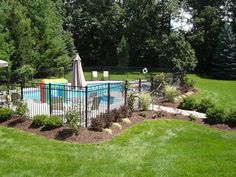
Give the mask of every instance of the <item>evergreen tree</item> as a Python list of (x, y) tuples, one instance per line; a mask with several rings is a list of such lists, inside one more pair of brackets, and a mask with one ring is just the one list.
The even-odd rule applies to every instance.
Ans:
[(8, 12), (10, 11), (10, 7), (7, 2), (3, 2), (1, 3), (0, 14), (0, 49), (0, 59), (3, 60), (8, 61), (10, 66), (11, 66), (10, 58), (14, 52), (15, 48), (14, 47), (14, 42), (12, 39), (11, 41), (9, 29), (5, 26), (7, 26)]
[(212, 72), (215, 77), (222, 79), (236, 79), (236, 47), (235, 36), (234, 36), (230, 25), (226, 24), (225, 25), (221, 30), (221, 33), (219, 34), (217, 46), (216, 50), (212, 63), (213, 69), (212, 67)]

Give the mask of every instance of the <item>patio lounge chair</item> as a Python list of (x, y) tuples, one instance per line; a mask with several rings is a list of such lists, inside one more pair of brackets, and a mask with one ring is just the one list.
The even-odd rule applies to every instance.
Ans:
[(109, 80), (109, 71), (103, 71), (103, 80)]
[(92, 71), (92, 80), (98, 80), (98, 72), (96, 71)]

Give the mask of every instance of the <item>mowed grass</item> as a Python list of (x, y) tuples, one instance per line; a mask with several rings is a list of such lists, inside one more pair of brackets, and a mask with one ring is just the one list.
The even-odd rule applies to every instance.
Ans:
[[(155, 72), (149, 73), (145, 76), (142, 72), (115, 72), (110, 71), (109, 74), (110, 75), (109, 79), (112, 80), (120, 80), (118, 81), (124, 80), (122, 81), (127, 80), (132, 80), (141, 79), (145, 79), (145, 77), (150, 77), (150, 74), (153, 75), (157, 74), (159, 72)], [(87, 80), (92, 80), (92, 77), (91, 72), (84, 72), (85, 78)], [(70, 81), (72, 80), (72, 74), (71, 72), (67, 74), (66, 73), (65, 78)], [(98, 79), (96, 80), (102, 80), (103, 74), (102, 72), (98, 72)]]
[(213, 79), (209, 79), (200, 77), (196, 75), (190, 75), (190, 77), (197, 81), (195, 86), (198, 90), (198, 92), (195, 97), (199, 102), (202, 98), (208, 98), (212, 99), (215, 102), (217, 106), (227, 109), (236, 109), (236, 80), (234, 81), (219, 80)]
[(155, 176), (195, 176), (220, 177), (224, 176), (231, 177), (236, 177), (236, 132), (222, 131), (210, 128), (190, 122), (177, 120), (160, 120), (156, 121), (145, 121), (126, 131), (109, 142), (95, 145), (85, 145), (55, 141), (17, 130), (9, 128), (0, 127), (0, 176), (5, 177), (10, 177), (14, 176), (21, 177), (54, 176), (58, 177), (63, 176), (109, 177), (132, 176), (142, 177), (146, 176), (150, 177)]

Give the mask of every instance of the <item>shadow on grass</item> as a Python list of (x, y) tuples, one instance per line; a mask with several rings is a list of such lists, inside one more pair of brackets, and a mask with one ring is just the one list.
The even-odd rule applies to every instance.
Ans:
[(222, 78), (218, 78), (216, 77), (210, 73), (197, 73), (195, 74), (201, 78), (214, 80), (221, 81), (236, 81), (232, 79), (223, 78), (225, 79)]

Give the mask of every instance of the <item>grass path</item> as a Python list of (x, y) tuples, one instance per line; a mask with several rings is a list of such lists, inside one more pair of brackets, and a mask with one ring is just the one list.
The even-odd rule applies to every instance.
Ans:
[(236, 109), (236, 81), (231, 81), (219, 80), (202, 78), (196, 75), (191, 75), (190, 77), (196, 80), (196, 88), (197, 88), (199, 92), (198, 93), (195, 97), (199, 100), (203, 98), (210, 98), (219, 106), (227, 109), (231, 108)]
[(223, 176), (232, 177), (236, 176), (236, 132), (219, 131), (190, 122), (175, 120), (161, 120), (157, 121), (145, 121), (126, 131), (111, 141), (102, 144), (94, 145), (84, 145), (68, 143), (50, 140), (13, 129), (0, 127), (0, 176), (6, 177), (15, 176), (21, 177), (32, 176), (87, 176), (99, 176), (103, 177), (118, 176), (178, 176), (206, 176), (211, 177)]

